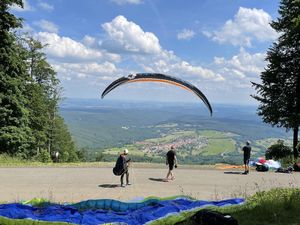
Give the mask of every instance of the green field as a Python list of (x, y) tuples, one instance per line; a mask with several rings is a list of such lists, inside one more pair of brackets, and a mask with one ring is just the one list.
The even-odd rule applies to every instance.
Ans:
[(209, 142), (208, 146), (203, 149), (203, 155), (207, 156), (218, 155), (218, 154), (234, 152), (236, 150), (235, 143), (236, 143), (234, 140), (230, 139), (210, 139)]
[(102, 154), (115, 156), (119, 154), (126, 148), (129, 150), (131, 157), (148, 157), (155, 161), (160, 162), (164, 159), (166, 153), (170, 148), (171, 144), (175, 146), (177, 150), (177, 155), (180, 159), (181, 163), (184, 163), (189, 157), (193, 156), (195, 159), (205, 157), (210, 157), (216, 155), (221, 155), (233, 153), (238, 153), (238, 149), (236, 149), (236, 142), (234, 139), (234, 137), (238, 136), (231, 133), (223, 132), (212, 130), (205, 130), (201, 131), (193, 130), (186, 130), (184, 131), (175, 131), (163, 136), (163, 137), (147, 139), (129, 145), (125, 145), (119, 148), (109, 148), (102, 151)]

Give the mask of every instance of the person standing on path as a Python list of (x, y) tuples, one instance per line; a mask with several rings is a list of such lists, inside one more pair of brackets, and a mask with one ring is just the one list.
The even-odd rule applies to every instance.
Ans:
[(129, 163), (131, 159), (129, 158), (128, 160), (128, 149), (125, 149), (123, 154), (121, 154), (121, 156), (123, 160), (123, 168), (124, 172), (122, 174), (120, 178), (121, 183), (121, 187), (125, 187), (125, 185), (123, 181), (124, 177), (125, 174), (126, 176), (126, 185), (131, 185), (131, 183), (129, 181)]
[(131, 185), (129, 181), (129, 165), (131, 160), (132, 159), (128, 158), (128, 153), (129, 153), (128, 149), (124, 149), (124, 151), (118, 158), (115, 167), (113, 168), (113, 172), (116, 176), (120, 176), (121, 187), (125, 187), (124, 181), (124, 177), (126, 174), (126, 185)]
[(247, 141), (245, 146), (244, 146), (242, 150), (244, 153), (244, 162), (245, 170), (243, 174), (248, 174), (249, 172), (249, 163), (251, 152), (251, 145), (250, 147), (251, 142), (249, 141)]

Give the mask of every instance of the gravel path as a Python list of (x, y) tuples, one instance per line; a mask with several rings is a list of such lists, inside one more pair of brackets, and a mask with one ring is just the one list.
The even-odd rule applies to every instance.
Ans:
[(49, 199), (56, 202), (76, 202), (89, 199), (94, 199), (111, 198), (121, 200), (131, 200), (140, 197), (146, 197), (153, 196), (162, 197), (178, 195), (189, 195), (198, 199), (207, 200), (217, 200), (236, 197), (243, 197), (248, 196), (260, 190), (266, 190), (276, 187), (300, 187), (300, 173), (284, 174), (280, 174), (273, 172), (260, 173), (253, 170), (249, 175), (242, 175), (237, 173), (240, 171), (234, 170), (200, 169), (187, 169), (179, 168), (175, 170), (176, 180), (169, 182), (162, 182), (161, 179), (167, 174), (167, 168), (130, 168), (130, 180), (133, 184), (124, 188), (119, 186), (119, 177), (113, 175), (111, 168), (100, 167), (84, 168), (0, 168), (0, 202), (14, 202), (24, 200), (29, 200), (35, 197)]

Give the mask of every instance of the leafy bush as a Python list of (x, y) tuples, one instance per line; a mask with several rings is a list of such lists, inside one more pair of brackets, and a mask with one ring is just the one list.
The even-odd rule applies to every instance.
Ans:
[(20, 164), (25, 162), (25, 160), (17, 157), (13, 157), (5, 153), (1, 153), (3, 154), (0, 154), (0, 163), (3, 164)]
[(104, 155), (101, 153), (100, 153), (96, 155), (96, 160), (95, 158), (96, 162), (100, 162), (103, 161)]
[(278, 140), (276, 144), (271, 145), (267, 150), (265, 155), (266, 159), (272, 159), (276, 160), (286, 158), (291, 157), (293, 153), (291, 147), (284, 145), (284, 141), (282, 140)]
[(40, 161), (38, 162), (48, 163), (52, 162), (51, 157), (47, 150), (41, 150), (37, 156), (36, 156), (35, 160)]

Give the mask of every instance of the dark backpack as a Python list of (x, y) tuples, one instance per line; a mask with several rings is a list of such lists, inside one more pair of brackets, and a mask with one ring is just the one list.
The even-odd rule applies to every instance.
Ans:
[(256, 169), (258, 172), (265, 172), (269, 170), (269, 169), (268, 165), (264, 164), (261, 165), (257, 164)]
[(123, 174), (125, 170), (124, 167), (124, 160), (122, 156), (119, 156), (117, 160), (114, 169), (113, 167), (113, 171), (114, 175), (119, 176)]
[(289, 167), (285, 168), (279, 167), (281, 168), (279, 168), (274, 172), (281, 173), (292, 173), (293, 169), (290, 165)]
[[(215, 211), (204, 209), (199, 211), (192, 216), (189, 221), (190, 224), (205, 225), (238, 225), (238, 221), (229, 215), (227, 214), (223, 214)], [(187, 224), (183, 222), (183, 223), (180, 222), (175, 225), (185, 224)]]

